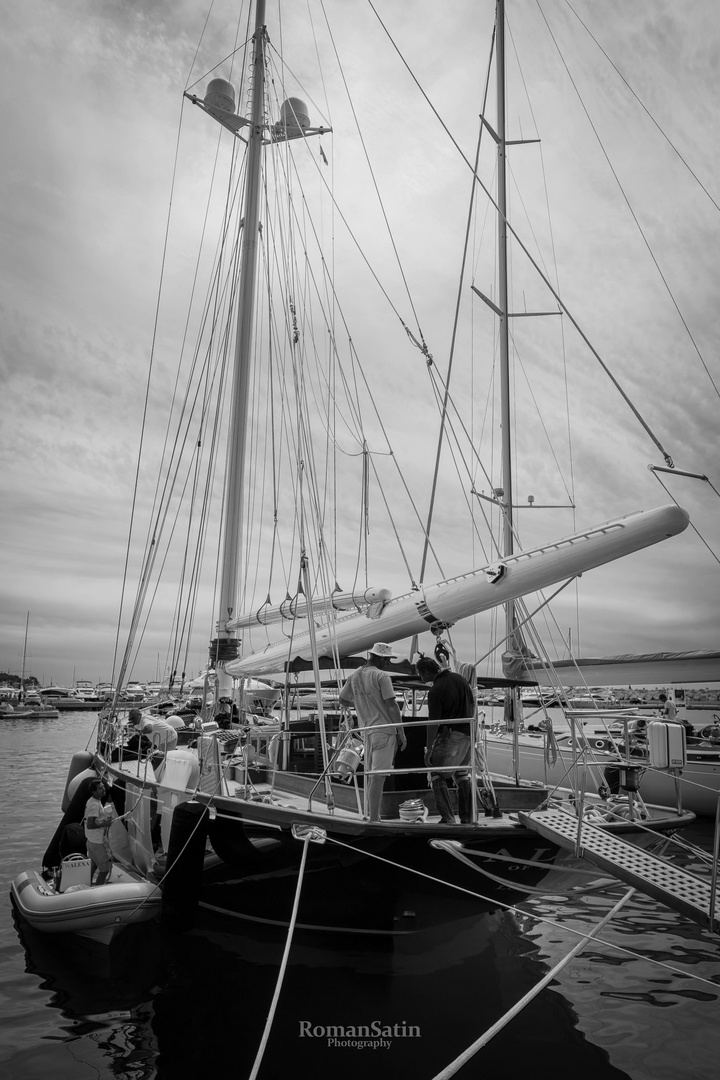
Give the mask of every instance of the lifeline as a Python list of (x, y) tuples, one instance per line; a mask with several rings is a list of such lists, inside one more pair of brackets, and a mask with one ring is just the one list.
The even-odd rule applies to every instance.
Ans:
[(300, 1037), (352, 1039), (384, 1037), (421, 1037), (420, 1026), (408, 1026), (404, 1021), (398, 1024), (385, 1026), (378, 1020), (372, 1021), (370, 1025), (331, 1026), (313, 1025), (311, 1020), (299, 1020)]

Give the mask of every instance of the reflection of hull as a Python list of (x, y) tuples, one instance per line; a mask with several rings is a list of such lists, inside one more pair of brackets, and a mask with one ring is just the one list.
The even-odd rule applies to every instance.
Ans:
[[(699, 815), (714, 815), (720, 793), (720, 751), (689, 751), (687, 764), (679, 779), (682, 808)], [(572, 770), (573, 756), (568, 738), (558, 737), (558, 759), (554, 766), (545, 765), (543, 735), (524, 734), (519, 737), (519, 769), (524, 778), (544, 783), (546, 778), (548, 783), (567, 787)], [(677, 792), (675, 776), (667, 772), (647, 769), (643, 774), (639, 792), (646, 802), (662, 806), (674, 807), (677, 803)], [(588, 766), (586, 789), (594, 793), (600, 784), (605, 782), (604, 769), (617, 763), (617, 755), (608, 752), (608, 740), (602, 736), (588, 736), (589, 744), (593, 751), (593, 759)], [(512, 735), (487, 735), (487, 761), (490, 771), (505, 776), (512, 774)], [(642, 764), (642, 758), (633, 758), (634, 764)]]
[[(625, 556), (683, 531), (689, 522), (688, 514), (675, 504), (621, 517), (585, 532), (506, 559), (496, 566), (480, 568), (440, 583), (429, 586), (389, 601), (377, 618), (370, 619), (363, 613), (337, 618), (330, 627), (318, 627), (314, 635), (319, 656), (347, 655), (367, 649), (378, 640), (392, 642), (427, 631), (429, 625), (440, 622), (450, 624)], [(289, 644), (285, 641), (225, 665), (232, 676), (253, 675), (281, 671), (288, 660)], [(312, 656), (310, 633), (297, 633), (293, 635), (292, 656), (307, 659)]]
[(11, 897), (18, 911), (34, 929), (51, 934), (71, 932), (107, 943), (129, 924), (147, 921), (157, 916), (160, 909), (160, 892), (157, 888), (136, 874), (113, 865), (111, 880), (108, 884), (59, 893), (52, 891), (39, 873), (32, 871), (23, 872), (14, 879), (11, 885)]
[(151, 998), (161, 976), (161, 939), (157, 926), (151, 923), (137, 923), (107, 945), (73, 934), (49, 934), (36, 930), (13, 907), (13, 917), (18, 937), (25, 951), (26, 971), (40, 980), (39, 987), (47, 996), (47, 1006), (60, 1010), (64, 1017), (74, 1020), (95, 1021), (131, 1019), (133, 1009), (144, 1006)]
[[(361, 943), (338, 934), (322, 935), (296, 930), (259, 1076), (281, 1077), (287, 1074), (288, 1046), (292, 1051), (293, 1071), (300, 1075), (328, 1076), (338, 1068), (344, 1080), (362, 1080), (370, 1070), (376, 1078), (450, 1075), (450, 1064), (527, 994), (578, 941), (577, 931), (590, 932), (613, 904), (606, 890), (588, 894), (584, 889), (594, 878), (574, 875), (565, 882), (582, 894), (571, 899), (523, 904), (523, 912), (492, 909), (470, 897), (437, 896), (425, 930), (411, 914), (402, 919), (403, 930), (392, 937), (365, 936)], [(457, 1076), (517, 1078), (527, 1075), (530, 1060), (548, 1061), (548, 1069), (538, 1068), (537, 1076), (583, 1076), (590, 1080), (616, 1080), (642, 1074), (618, 1059), (617, 1046), (625, 1047), (629, 1023), (622, 1006), (630, 996), (637, 1013), (635, 1048), (648, 1025), (655, 1022), (656, 1045), (663, 1048), (661, 1021), (654, 1021), (657, 996), (638, 1000), (637, 960), (591, 947), (562, 974), (458, 1071)], [(185, 1049), (177, 1036), (177, 1018), (185, 986), (213, 986), (213, 994), (197, 994), (193, 1009), (194, 1029), (205, 1034), (202, 1063), (209, 1073), (226, 1071), (231, 1060), (235, 1076), (250, 1076), (266, 1024), (287, 942), (287, 932), (236, 921), (213, 919), (201, 911), (196, 930), (174, 941), (173, 971), (185, 975), (170, 1001), (154, 997), (152, 1023), (167, 1076), (183, 1075)], [(671, 939), (678, 955), (710, 961), (717, 954), (709, 945), (702, 949), (694, 926), (682, 941), (682, 922), (643, 896), (631, 899), (613, 924), (623, 944), (663, 959), (663, 946)], [(417, 1037), (403, 1037), (403, 1028), (374, 1054), (356, 1052), (371, 1047), (368, 1039), (337, 1049), (321, 1036), (320, 1027), (369, 1025), (375, 1020), (383, 1025), (402, 1024)], [(234, 1003), (243, 986), (243, 1039), (219, 1003)], [(703, 1017), (703, 1036), (712, 1038), (712, 1001)], [(299, 1037), (303, 1020), (319, 1028), (315, 1037)], [(588, 1021), (578, 1029), (575, 1000), (583, 1004)], [(679, 993), (688, 982), (677, 976), (670, 989)], [(537, 917), (550, 920), (543, 936), (539, 936)], [(409, 896), (408, 909), (416, 910), (415, 897)], [(637, 1050), (639, 1062), (647, 1048)]]
[[(511, 1005), (525, 996), (547, 971), (548, 965), (526, 932), (527, 924), (509, 911), (489, 910), (468, 898), (464, 912), (451, 917), (440, 896), (432, 930), (398, 933), (394, 938), (365, 936), (361, 945), (340, 935), (315, 935), (302, 931), (294, 935), (259, 1075), (277, 1078), (288, 1074), (288, 1053), (294, 1074), (318, 1077), (336, 1075), (353, 1080), (372, 1074), (378, 1078), (438, 1075)], [(187, 1040), (178, 1039), (178, 1011), (183, 1009), (185, 987), (212, 987), (212, 992), (194, 994), (191, 1023), (203, 1045), (193, 1064), (195, 1074), (226, 1075), (231, 1062), (234, 1077), (251, 1076), (268, 1019), (287, 936), (286, 931), (206, 919), (202, 912), (197, 930), (168, 942), (176, 984), (153, 997), (152, 1029), (166, 1076), (189, 1076)], [(470, 1067), (481, 1061), (483, 1076), (520, 1077), (526, 1073), (528, 1061), (547, 1047), (558, 1047), (580, 1076), (593, 1077), (617, 1075), (607, 1063), (607, 1053), (578, 1032), (570, 1001), (553, 991), (538, 996), (525, 1024), (513, 1024), (488, 1045)], [(381, 1046), (358, 1029), (372, 1025), (393, 1031)], [(232, 1005), (242, 996), (242, 1038), (233, 1019)], [(339, 1038), (332, 1044), (321, 1029), (336, 1026)], [(452, 993), (438, 993), (438, 985), (452, 987)], [(316, 1032), (302, 1036), (303, 1022)], [(542, 1032), (540, 1050), (532, 1037)]]

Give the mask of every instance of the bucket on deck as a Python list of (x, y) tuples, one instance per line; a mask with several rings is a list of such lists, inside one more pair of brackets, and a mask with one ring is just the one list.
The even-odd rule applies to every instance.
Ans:
[(353, 776), (356, 772), (362, 760), (363, 749), (363, 744), (357, 741), (352, 741), (343, 749), (338, 753), (335, 764), (334, 773), (343, 778), (347, 778)]
[(411, 822), (423, 821), (427, 818), (429, 811), (421, 799), (411, 799), (404, 802), (399, 805), (399, 816), (402, 821)]

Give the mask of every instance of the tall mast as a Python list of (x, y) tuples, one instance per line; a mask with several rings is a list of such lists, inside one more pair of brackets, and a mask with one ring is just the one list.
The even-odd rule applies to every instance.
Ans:
[[(503, 510), (503, 557), (510, 558), (514, 551), (513, 522), (513, 496), (510, 377), (509, 362), (509, 325), (507, 255), (508, 239), (507, 214), (506, 151), (505, 36), (504, 0), (497, 0), (496, 13), (496, 46), (498, 169), (498, 306), (500, 313), (501, 430), (502, 491), (499, 497)], [(518, 737), (521, 714), (518, 690), (508, 687), (505, 696), (505, 722), (512, 728), (513, 744), (513, 767), (515, 782), (519, 784), (519, 750)], [(511, 600), (505, 605), (506, 625), (506, 649), (515, 650), (519, 645), (515, 602)]]
[[(252, 88), (251, 95), (250, 123), (246, 130), (248, 144), (237, 324), (226, 479), (223, 544), (216, 641), (211, 646), (210, 662), (229, 660), (237, 656), (237, 633), (226, 629), (226, 624), (233, 614), (238, 600), (239, 570), (243, 530), (244, 484), (251, 347), (253, 338), (259, 222), (260, 184), (264, 128), (265, 0), (257, 0), (251, 69)], [(232, 678), (219, 669), (220, 692), (228, 692)]]
[[(498, 307), (500, 311), (500, 343), (502, 468), (502, 493), (500, 497), (504, 512), (503, 529), (503, 556), (508, 557), (514, 553), (513, 530), (513, 501), (510, 386), (507, 251), (508, 232), (507, 227), (506, 172), (505, 68), (504, 0), (497, 0), (496, 37), (497, 113), (498, 159), (498, 185), (497, 198), (499, 210), (498, 219)], [(514, 647), (514, 633), (516, 626), (515, 605), (511, 600), (506, 606), (506, 630), (508, 634), (508, 647)]]

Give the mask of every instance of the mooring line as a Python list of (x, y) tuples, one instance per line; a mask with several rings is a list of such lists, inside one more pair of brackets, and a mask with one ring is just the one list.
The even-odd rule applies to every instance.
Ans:
[(518, 1014), (555, 978), (560, 971), (570, 963), (632, 896), (635, 891), (632, 887), (624, 895), (588, 934), (584, 935), (582, 940), (527, 993), (477, 1040), (444, 1069), (433, 1078), (433, 1080), (448, 1080)]
[[(366, 850), (364, 855), (410, 873), (427, 879), (468, 895), (519, 916), (529, 917), (558, 931), (581, 937), (586, 936), (581, 932), (567, 925), (512, 904), (506, 903), (496, 898), (492, 898), (475, 891), (393, 861)], [(626, 947), (603, 939), (597, 939), (600, 944), (629, 957), (657, 966), (676, 975), (703, 983), (718, 991), (718, 983), (663, 961), (656, 960)], [(328, 836), (327, 842), (355, 851), (353, 846)], [(526, 887), (519, 883), (515, 888), (524, 892)], [(549, 895), (554, 895), (553, 890), (548, 888)]]
[(310, 835), (309, 833), (304, 839), (303, 851), (291, 918), (285, 948), (273, 997), (262, 1038), (249, 1079), (256, 1080), (273, 1023), (276, 1009), (279, 998), (286, 969), (296, 921), (303, 881)]

